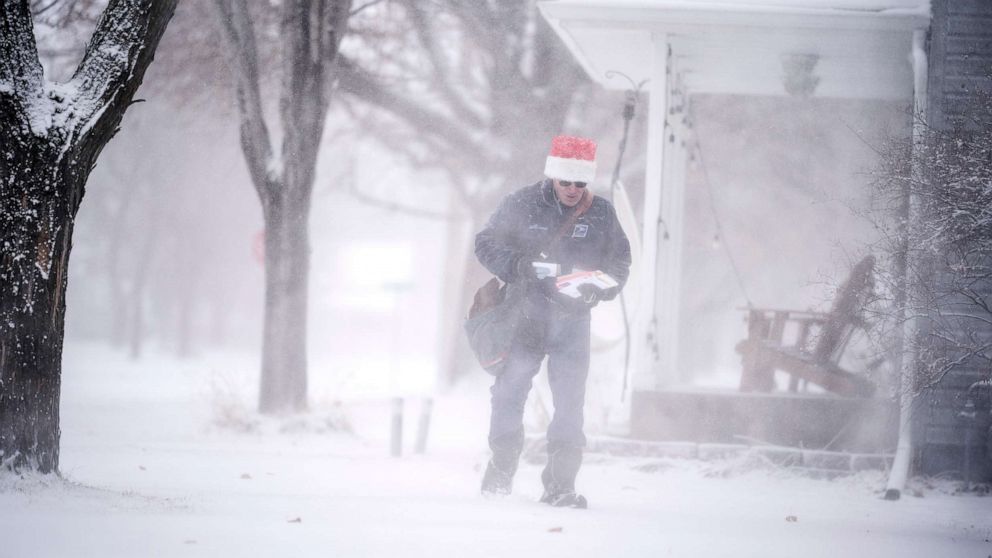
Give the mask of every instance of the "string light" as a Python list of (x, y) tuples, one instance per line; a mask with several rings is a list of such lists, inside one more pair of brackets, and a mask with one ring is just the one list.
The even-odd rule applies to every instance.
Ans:
[(739, 288), (744, 297), (748, 307), (753, 307), (753, 304), (749, 296), (736, 262), (732, 253), (727, 243), (721, 241), (723, 228), (715, 204), (715, 199), (706, 164), (703, 155), (701, 146), (698, 135), (694, 135), (695, 150), (698, 163), (703, 172), (704, 182), (707, 192), (709, 200), (709, 207), (713, 217), (716, 230), (712, 240), (712, 245), (714, 249), (718, 249), (722, 248), (730, 264)]

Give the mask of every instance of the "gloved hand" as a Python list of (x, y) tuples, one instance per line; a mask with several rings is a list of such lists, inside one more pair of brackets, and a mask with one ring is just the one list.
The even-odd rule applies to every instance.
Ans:
[(554, 286), (554, 291), (551, 297), (554, 300), (562, 307), (572, 312), (581, 312), (595, 307), (599, 301), (599, 289), (591, 285), (583, 285), (578, 288), (580, 296), (574, 297), (559, 291)]
[(525, 255), (522, 255), (517, 258), (514, 265), (515, 267), (515, 276), (521, 281), (529, 281), (538, 279), (535, 268), (533, 266), (533, 260)]
[(611, 287), (611, 288), (600, 290), (599, 295), (599, 299), (603, 301), (609, 301), (614, 299), (620, 292), (618, 287)]
[(572, 297), (566, 294), (558, 292), (554, 295), (553, 300), (562, 308), (573, 313), (579, 313), (586, 312), (598, 303), (597, 299), (593, 298), (588, 301), (583, 297)]
[(578, 290), (581, 296), (577, 300), (581, 302), (585, 306), (589, 308), (595, 307), (602, 297), (603, 291), (594, 285), (586, 284), (578, 286)]
[(546, 277), (538, 280), (538, 284), (541, 291), (549, 298), (560, 296), (566, 296), (560, 294), (557, 289), (557, 277)]

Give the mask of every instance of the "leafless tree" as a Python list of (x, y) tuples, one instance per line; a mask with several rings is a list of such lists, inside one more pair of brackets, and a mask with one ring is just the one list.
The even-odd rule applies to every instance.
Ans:
[[(307, 405), (306, 334), (310, 245), (308, 228), (315, 167), (334, 79), (336, 74), (334, 65), (351, 11), (351, 0), (286, 0), (281, 5), (277, 35), (282, 57), (277, 70), (280, 80), (278, 127), (273, 127), (266, 117), (262, 86), (262, 66), (256, 38), (256, 28), (246, 0), (213, 0), (233, 72), (241, 124), (241, 144), (253, 184), (261, 202), (265, 224), (265, 255), (266, 287), (259, 410), (264, 413), (301, 412)], [(281, 140), (281, 148), (277, 150), (272, 145)]]
[(143, 77), (176, 4), (176, 0), (111, 0), (103, 13), (83, 57), (68, 83), (46, 82), (34, 38), (30, 0), (3, 0), (0, 4), (0, 129), (4, 130), (0, 150), (0, 332), (0, 458), (7, 469), (27, 469), (47, 473), (58, 471), (59, 439), (59, 404), (67, 274), (74, 220), (84, 193), (85, 182), (103, 147), (112, 138)]

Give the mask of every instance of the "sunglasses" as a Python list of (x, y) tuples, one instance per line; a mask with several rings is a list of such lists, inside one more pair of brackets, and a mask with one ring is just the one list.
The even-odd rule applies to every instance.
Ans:
[(558, 180), (558, 184), (562, 187), (567, 188), (574, 185), (577, 188), (581, 189), (586, 187), (587, 183), (585, 182)]

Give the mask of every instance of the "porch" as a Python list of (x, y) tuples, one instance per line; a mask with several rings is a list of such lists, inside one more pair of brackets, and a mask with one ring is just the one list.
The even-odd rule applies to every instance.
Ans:
[[(607, 89), (624, 90), (642, 82), (649, 95), (643, 194), (632, 194), (638, 216), (624, 225), (636, 229), (635, 274), (625, 293), (629, 298), (632, 384), (629, 431), (632, 438), (708, 444), (759, 444), (833, 451), (893, 453), (899, 427), (899, 408), (891, 385), (880, 385), (875, 397), (844, 397), (821, 390), (794, 391), (772, 385), (767, 392), (740, 393), (733, 381), (707, 388), (707, 373), (741, 374), (732, 348), (748, 336), (742, 308), (810, 308), (830, 290), (808, 288), (819, 264), (829, 267), (835, 280), (848, 274), (831, 255), (820, 223), (835, 225), (849, 234), (841, 253), (858, 244), (851, 227), (822, 212), (823, 199), (808, 202), (818, 207), (783, 206), (780, 200), (806, 195), (785, 182), (769, 186), (760, 172), (750, 176), (742, 169), (756, 156), (747, 144), (728, 157), (720, 139), (737, 136), (744, 145), (756, 127), (771, 127), (797, 113), (811, 130), (843, 118), (844, 103), (890, 104), (920, 110), (926, 99), (926, 60), (923, 40), (931, 18), (926, 0), (766, 0), (715, 2), (704, 0), (650, 0), (626, 2), (603, 0), (563, 0), (538, 3), (545, 17), (592, 79)], [(771, 120), (751, 122), (739, 117), (736, 128), (722, 129), (707, 119), (707, 107), (726, 100), (731, 107), (770, 105)], [(712, 209), (716, 233), (708, 233), (738, 260), (719, 270), (712, 263), (718, 256), (699, 249), (706, 236), (693, 227)], [(837, 197), (863, 195), (864, 182), (829, 183)], [(736, 284), (749, 283), (750, 295), (720, 282), (713, 277), (736, 275)], [(788, 136), (770, 149), (801, 152), (803, 146)], [(794, 230), (777, 226), (793, 210), (802, 224)], [(724, 222), (736, 216), (748, 224), (735, 230)], [(911, 113), (902, 109), (903, 127), (911, 128)], [(850, 153), (833, 154), (835, 166)], [(867, 366), (849, 370), (868, 377)]]
[(881, 454), (894, 452), (897, 441), (899, 409), (895, 401), (885, 398), (845, 398), (826, 395), (779, 393), (743, 393), (735, 391), (700, 390), (637, 391), (632, 394), (631, 437), (644, 440), (681, 441), (709, 444), (736, 444), (785, 446), (825, 451)]

